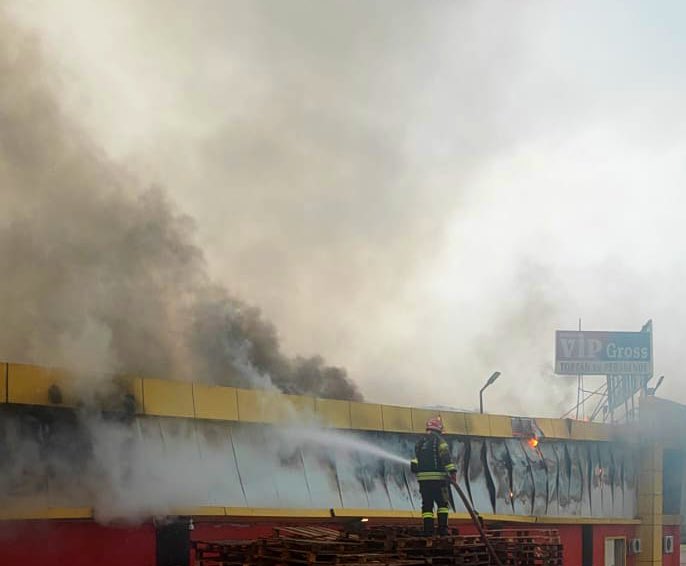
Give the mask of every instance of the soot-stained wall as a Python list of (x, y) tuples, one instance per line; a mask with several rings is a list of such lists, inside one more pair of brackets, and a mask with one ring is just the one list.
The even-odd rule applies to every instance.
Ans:
[[(417, 435), (396, 433), (315, 430), (268, 425), (171, 418), (139, 417), (127, 421), (67, 411), (32, 410), (0, 411), (0, 502), (5, 505), (29, 500), (51, 506), (87, 506), (105, 518), (169, 512), (177, 506), (207, 506), (267, 508), (418, 510), (420, 506), (419, 488), (407, 465), (367, 452), (365, 446), (373, 446), (410, 460)], [(624, 444), (543, 440), (536, 449), (518, 439), (447, 437), (459, 472), (460, 483), (479, 512), (507, 515), (572, 516), (634, 518), (636, 510), (636, 451)], [(457, 511), (465, 511), (458, 498)]]

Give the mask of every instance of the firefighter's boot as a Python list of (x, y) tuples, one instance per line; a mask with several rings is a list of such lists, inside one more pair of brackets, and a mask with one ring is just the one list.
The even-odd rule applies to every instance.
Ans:
[(434, 521), (433, 516), (425, 516), (423, 519), (423, 523), (424, 535), (428, 537), (434, 536)]
[(438, 532), (439, 536), (446, 536), (449, 534), (448, 527), (448, 512), (441, 509), (438, 513)]

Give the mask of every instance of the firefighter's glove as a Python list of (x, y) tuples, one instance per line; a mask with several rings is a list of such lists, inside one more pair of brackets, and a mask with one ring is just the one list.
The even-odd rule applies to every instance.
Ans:
[(411, 472), (416, 474), (419, 470), (418, 461), (415, 459), (414, 459), (410, 461), (410, 464)]

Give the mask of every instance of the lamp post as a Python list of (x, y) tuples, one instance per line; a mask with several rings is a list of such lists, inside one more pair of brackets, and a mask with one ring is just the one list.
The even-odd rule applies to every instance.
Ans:
[(485, 384), (480, 390), (479, 394), (480, 400), (480, 412), (482, 415), (484, 411), (483, 408), (483, 394), (484, 390), (494, 383), (500, 376), (502, 374), (498, 371), (495, 371), (489, 378)]
[(651, 395), (654, 396), (657, 390), (660, 386), (662, 383), (664, 379), (664, 375), (663, 375), (661, 376), (660, 376), (655, 387), (651, 388), (647, 388), (647, 395)]

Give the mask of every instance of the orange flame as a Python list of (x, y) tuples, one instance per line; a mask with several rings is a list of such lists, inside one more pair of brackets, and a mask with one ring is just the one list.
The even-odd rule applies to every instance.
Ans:
[(531, 438), (529, 438), (527, 442), (529, 446), (533, 449), (534, 449), (538, 446), (539, 442), (537, 438), (533, 437)]

